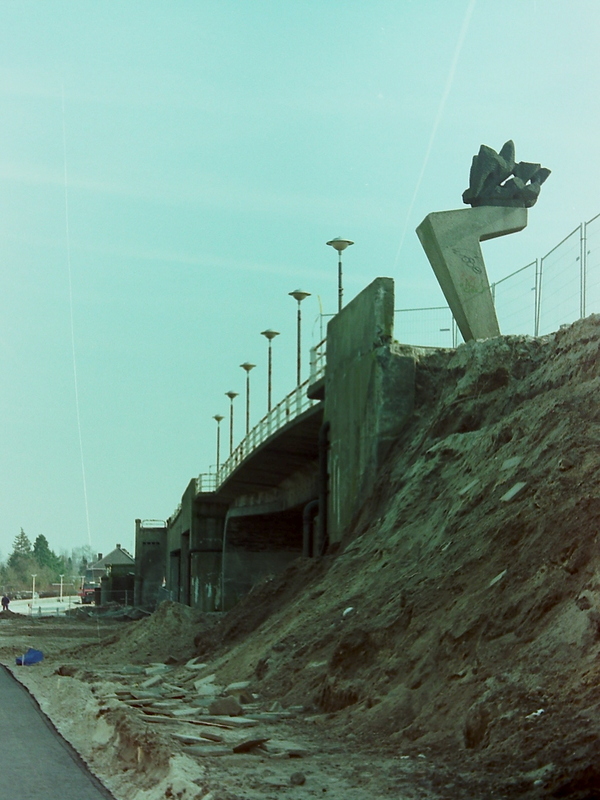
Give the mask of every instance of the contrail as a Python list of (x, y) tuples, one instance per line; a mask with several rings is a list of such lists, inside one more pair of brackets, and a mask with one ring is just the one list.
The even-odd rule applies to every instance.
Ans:
[(449, 71), (443, 94), (440, 101), (437, 113), (431, 132), (427, 148), (422, 166), (409, 207), (406, 217), (399, 245), (392, 268), (396, 268), (405, 239), (409, 222), (428, 162), (438, 128), (444, 112), (454, 78), (458, 61), (467, 33), (471, 17), (477, 0), (469, 0), (469, 4), (466, 10)]
[(63, 141), (64, 183), (66, 247), (69, 291), (70, 315), (71, 343), (75, 396), (76, 415), (78, 431), (84, 500), (88, 538), (88, 543), (91, 548), (91, 533), (84, 457), (80, 413), (79, 394), (75, 342), (73, 304), (72, 275), (69, 218), (68, 187), (65, 112), (65, 93), (63, 84), (62, 89), (62, 119)]

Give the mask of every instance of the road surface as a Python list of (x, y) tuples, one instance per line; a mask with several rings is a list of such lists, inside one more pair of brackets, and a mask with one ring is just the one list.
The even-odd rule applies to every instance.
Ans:
[(58, 597), (40, 598), (36, 598), (32, 604), (32, 599), (15, 600), (11, 600), (9, 610), (15, 613), (31, 616), (44, 616), (51, 615), (58, 616), (62, 615), (69, 609), (80, 605), (80, 598), (77, 596), (64, 596), (61, 603)]
[(5, 667), (0, 666), (0, 729), (2, 737), (2, 746), (0, 750), (0, 800), (115, 800), (112, 796), (87, 769), (77, 754), (58, 733), (23, 686), (15, 680)]

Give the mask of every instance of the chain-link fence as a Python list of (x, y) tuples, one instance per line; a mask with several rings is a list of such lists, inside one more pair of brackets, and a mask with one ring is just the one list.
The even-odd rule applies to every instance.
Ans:
[(511, 273), (504, 278), (491, 284), (492, 297), (500, 327), (503, 334), (533, 334), (535, 329), (535, 315), (537, 304), (538, 259)]
[(439, 307), (395, 309), (394, 334), (396, 339), (404, 344), (427, 347), (457, 347), (457, 327), (451, 312), (447, 306), (437, 306)]
[(542, 335), (557, 330), (560, 325), (570, 323), (582, 316), (582, 238), (583, 224), (569, 234), (544, 256), (540, 260), (535, 335)]
[[(600, 309), (600, 213), (590, 220), (579, 225), (544, 256), (518, 269), (490, 285), (501, 332), (507, 334), (544, 335)], [(396, 309), (395, 338), (404, 344), (437, 347), (455, 347), (460, 336), (448, 306), (426, 308)]]
[(600, 213), (583, 225), (584, 252), (585, 260), (584, 280), (582, 289), (583, 295), (583, 310), (582, 317), (600, 310)]

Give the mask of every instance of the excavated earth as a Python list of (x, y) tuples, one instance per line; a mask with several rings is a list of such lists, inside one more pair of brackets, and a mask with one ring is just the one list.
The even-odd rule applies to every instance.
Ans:
[[(235, 800), (326, 797), (344, 800), (383, 798), (600, 798), (600, 316), (589, 317), (544, 338), (500, 337), (418, 355), (415, 414), (392, 449), (376, 485), (340, 545), (320, 560), (298, 559), (288, 570), (257, 585), (246, 599), (225, 616), (201, 615), (174, 603), (163, 603), (150, 618), (128, 623), (75, 620), (36, 621), (0, 614), (0, 659), (10, 665), (26, 643), (46, 651), (44, 663), (17, 672), (55, 723), (119, 799)], [(238, 706), (219, 708), (209, 704), (225, 697)]]

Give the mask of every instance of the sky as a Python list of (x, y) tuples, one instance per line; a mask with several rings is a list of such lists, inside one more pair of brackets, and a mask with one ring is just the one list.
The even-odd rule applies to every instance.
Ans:
[[(356, 242), (344, 252), (344, 303), (380, 275), (395, 279), (396, 308), (437, 307), (445, 302), (414, 230), (428, 213), (461, 207), (472, 158), (483, 142), (497, 150), (512, 137), (518, 160), (538, 162), (552, 170), (523, 232), (484, 244), (489, 279), (494, 282), (545, 253), (578, 225), (599, 213), (600, 4), (595, 0), (165, 0), (0, 0), (0, 558), (6, 558), (21, 527), (32, 540), (43, 533), (56, 553), (85, 545), (105, 554), (119, 544), (134, 551), (135, 518), (164, 520), (173, 513), (190, 479), (215, 467), (217, 414), (229, 415), (228, 389), (241, 393), (235, 402), (235, 443), (243, 433), (245, 372), (238, 365), (251, 361), (251, 425), (265, 415), (267, 402), (267, 327), (281, 332), (273, 343), (273, 402), (277, 402), (296, 386), (296, 302), (288, 293), (298, 288), (311, 293), (302, 303), (303, 378), (307, 376), (308, 355), (337, 306), (337, 255), (325, 242), (340, 235)], [(228, 453), (225, 430), (221, 459)]]

